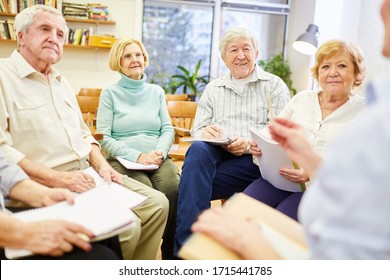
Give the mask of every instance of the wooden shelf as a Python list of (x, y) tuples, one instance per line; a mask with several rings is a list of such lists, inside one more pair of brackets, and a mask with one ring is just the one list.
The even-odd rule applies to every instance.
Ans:
[(97, 20), (90, 19), (86, 19), (70, 18), (66, 17), (65, 20), (68, 22), (73, 22), (94, 24), (111, 25), (115, 25), (116, 23), (115, 21)]
[[(64, 47), (67, 48), (85, 49), (97, 49), (110, 50), (110, 47), (107, 47), (91, 46), (88, 45), (86, 46), (79, 45), (65, 44)], [(16, 43), (16, 40), (6, 39), (1, 39), (0, 37), (0, 42), (12, 43)]]
[[(115, 25), (116, 23), (115, 21), (105, 20), (84, 19), (83, 19), (75, 18), (65, 17), (66, 22), (73, 22), (93, 24), (110, 25)], [(11, 17), (15, 17), (16, 15), (16, 14), (0, 12), (0, 16)]]

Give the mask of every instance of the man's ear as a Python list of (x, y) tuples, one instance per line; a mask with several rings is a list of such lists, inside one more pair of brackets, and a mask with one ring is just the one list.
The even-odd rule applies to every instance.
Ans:
[(19, 46), (24, 45), (24, 33), (21, 31), (19, 31), (17, 35), (18, 46), (21, 47)]

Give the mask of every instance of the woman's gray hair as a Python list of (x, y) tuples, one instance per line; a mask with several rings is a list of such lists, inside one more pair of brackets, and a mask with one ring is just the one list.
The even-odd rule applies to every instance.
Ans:
[[(17, 34), (21, 31), (25, 32), (28, 28), (32, 22), (35, 15), (37, 11), (43, 11), (51, 13), (62, 16), (62, 14), (59, 10), (54, 8), (54, 7), (43, 5), (34, 5), (23, 10), (19, 13), (16, 15), (14, 25), (16, 33)], [(68, 32), (68, 28), (69, 27), (65, 26), (66, 28), (65, 32), (66, 32), (65, 36), (67, 36)]]
[(249, 39), (251, 40), (254, 50), (254, 51), (258, 51), (258, 42), (254, 34), (247, 29), (243, 28), (233, 28), (235, 29), (228, 30), (221, 39), (220, 42), (219, 46), (219, 50), (222, 56), (225, 52), (227, 46), (232, 42), (242, 38)]

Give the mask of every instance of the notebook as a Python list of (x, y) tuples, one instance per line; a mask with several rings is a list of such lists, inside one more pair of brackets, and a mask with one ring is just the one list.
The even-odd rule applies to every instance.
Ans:
[(121, 157), (117, 157), (117, 159), (125, 168), (133, 170), (155, 170), (159, 168), (159, 166), (155, 164), (149, 164), (147, 165), (130, 161)]
[(303, 184), (295, 183), (288, 180), (284, 177), (279, 174), (279, 169), (283, 167), (285, 168), (296, 169), (296, 167), (294, 164), (277, 142), (273, 141), (270, 137), (266, 132), (266, 130), (259, 131), (251, 128), (250, 132), (252, 139), (256, 142), (257, 146), (261, 149), (262, 153), (257, 159), (257, 160), (262, 177), (273, 185), (277, 188), (288, 191), (293, 192), (301, 192), (305, 190), (305, 185)]
[[(13, 217), (26, 222), (30, 222), (48, 220), (63, 220), (82, 225), (92, 231), (96, 237), (91, 242), (107, 238), (118, 234), (131, 227), (136, 217), (131, 209), (142, 204), (148, 198), (116, 183), (107, 184), (92, 168), (85, 170), (86, 173), (90, 174), (94, 177), (97, 187), (76, 196), (75, 197), (73, 206), (64, 201), (51, 206), (33, 209), (13, 214)], [(5, 248), (5, 254), (8, 259), (14, 259), (34, 254), (31, 251), (15, 249)]]
[[(231, 215), (244, 220), (253, 219), (260, 225), (259, 234), (262, 232), (269, 243), (282, 259), (309, 259), (309, 250), (306, 243), (302, 226), (299, 223), (275, 209), (242, 193), (238, 193), (232, 197), (223, 204), (223, 209)], [(184, 244), (179, 252), (179, 256), (184, 259), (201, 260), (237, 260), (241, 259), (239, 255), (232, 251), (222, 244), (207, 235), (198, 233), (194, 233), (190, 237)]]

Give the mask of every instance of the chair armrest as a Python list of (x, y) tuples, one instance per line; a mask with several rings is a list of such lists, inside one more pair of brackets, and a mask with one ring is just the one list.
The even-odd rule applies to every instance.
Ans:
[(96, 139), (94, 140), (100, 141), (98, 140), (103, 140), (104, 138), (104, 134), (100, 132), (92, 132), (92, 136)]
[(191, 136), (190, 131), (189, 129), (182, 128), (178, 127), (174, 127), (175, 134), (181, 137), (187, 137)]

